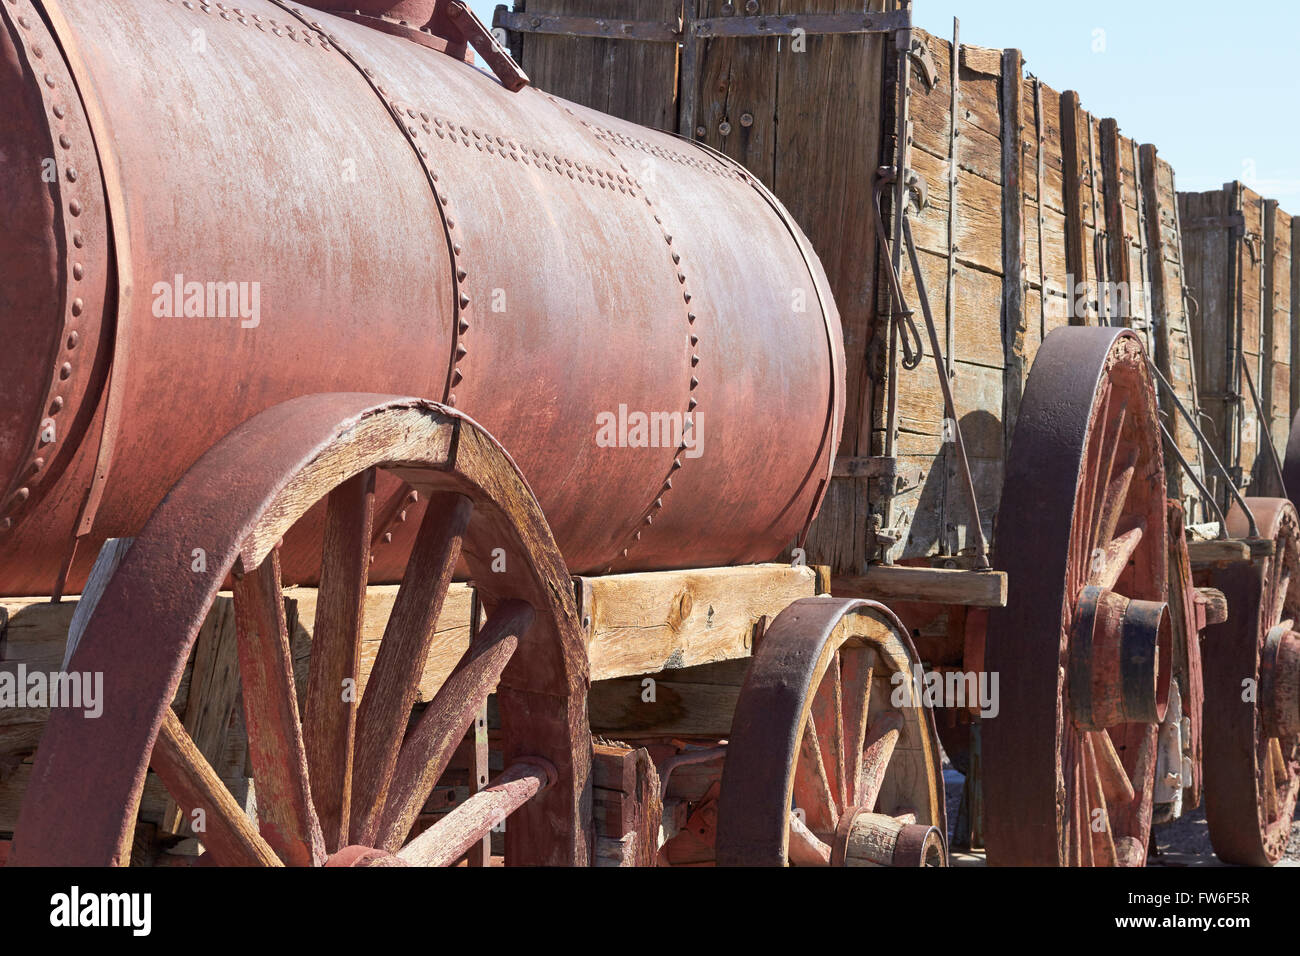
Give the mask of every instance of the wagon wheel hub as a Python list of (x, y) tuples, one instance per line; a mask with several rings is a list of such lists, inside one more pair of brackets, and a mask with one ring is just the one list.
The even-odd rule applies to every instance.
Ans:
[(1267, 636), (1261, 662), (1260, 700), (1264, 728), (1270, 737), (1292, 737), (1300, 735), (1300, 633), (1290, 630), (1291, 622), (1287, 621), (1271, 629)]
[(1166, 603), (1130, 599), (1108, 588), (1088, 585), (1082, 591), (1075, 609), (1069, 651), (1069, 697), (1073, 719), (1082, 728), (1094, 732), (1125, 723), (1153, 723), (1162, 720), (1169, 691), (1171, 648), (1171, 624)]

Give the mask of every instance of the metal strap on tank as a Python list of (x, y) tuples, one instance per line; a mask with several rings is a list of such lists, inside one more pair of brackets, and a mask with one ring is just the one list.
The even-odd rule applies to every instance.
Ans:
[[(800, 253), (818, 299), (826, 333), (831, 365), (829, 412), (830, 424), (827, 441), (833, 445), (841, 427), (838, 398), (839, 385), (845, 373), (837, 352), (829, 302), (833, 301), (830, 291), (819, 278), (815, 264), (816, 256), (794, 219), (770, 190), (741, 164), (706, 144), (678, 134), (681, 139), (737, 172), (770, 206), (787, 229)], [(813, 520), (826, 496), (834, 469), (837, 448), (831, 446), (826, 477), (821, 480), (813, 505), (805, 519), (798, 543), (801, 548), (804, 544)]]
[(310, 18), (299, 8), (291, 5), (284, 0), (268, 0), (327, 41), (338, 51), (372, 90), (412, 149), (433, 195), (445, 239), (450, 268), (456, 287), (452, 302), (452, 348), (442, 401), (453, 408), (457, 404), (453, 390), (463, 375), (457, 366), (468, 352), (461, 338), (470, 325), (463, 313), (469, 308), (470, 298), (463, 288), (468, 274), (461, 264), (462, 248), (453, 235), (454, 221), (448, 210), (449, 200), (444, 189), (439, 186), (438, 176), (427, 163), (427, 149), (419, 144), (414, 127), (404, 119), (399, 107), (389, 96), (374, 71), (362, 65), (353, 53), (341, 45), (336, 35), (328, 34), (319, 22)]
[[(115, 152), (96, 147), (108, 214), (108, 228), (114, 252), (118, 295), (108, 374), (103, 393), (104, 413), (92, 480), (79, 514), (74, 537), (65, 556), (53, 595), (55, 601), (60, 599), (80, 541), (93, 527), (114, 459), (124, 397), (123, 379), (130, 360), (130, 319), (133, 295), (131, 250), (122, 181)], [(74, 39), (75, 35), (59, 7), (58, 0), (41, 0), (49, 27), (60, 46), (85, 111), (95, 143), (109, 142), (108, 127), (102, 106), (94, 94), (93, 84), (85, 82), (89, 72)]]

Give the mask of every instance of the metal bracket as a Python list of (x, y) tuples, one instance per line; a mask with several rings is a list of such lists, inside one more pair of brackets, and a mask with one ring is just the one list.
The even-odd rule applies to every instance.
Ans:
[(503, 85), (512, 92), (517, 92), (529, 85), (529, 78), (493, 34), (478, 18), (463, 0), (451, 0), (446, 10), (449, 23), (482, 58)]
[(644, 42), (677, 43), (683, 36), (681, 17), (674, 22), (652, 21), (613, 20), (602, 18), (510, 12), (504, 5), (498, 5), (494, 15), (492, 27), (519, 34), (551, 35), (592, 38), (638, 40)]
[(561, 15), (544, 15), (509, 11), (502, 5), (496, 8), (492, 25), (514, 33), (631, 40), (646, 42), (679, 43), (689, 35), (703, 39), (782, 37), (817, 35), (857, 35), (894, 32), (911, 28), (911, 10), (889, 12), (808, 14), (760, 16), (726, 16), (684, 20), (679, 18), (677, 22), (621, 20)]
[(891, 482), (893, 493), (898, 494), (919, 487), (923, 477), (923, 473), (919, 466), (900, 466), (897, 458), (890, 457), (840, 457), (835, 460), (832, 477), (847, 480), (879, 479)]
[(1245, 235), (1245, 219), (1243, 213), (1238, 212), (1232, 215), (1203, 217), (1184, 221), (1182, 227), (1183, 232), (1223, 229), (1231, 229), (1235, 236)]
[(913, 36), (908, 52), (910, 57), (917, 67), (926, 87), (926, 92), (932, 91), (937, 79), (937, 69), (927, 44), (921, 38)]

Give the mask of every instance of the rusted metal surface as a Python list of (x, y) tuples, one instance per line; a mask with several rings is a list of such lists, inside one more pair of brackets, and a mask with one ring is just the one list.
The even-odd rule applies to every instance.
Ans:
[(4, 170), (3, 210), (6, 227), (0, 239), (0, 313), (6, 340), (16, 345), (0, 353), (0, 534), (5, 535), (62, 484), (89, 485), (90, 477), (77, 449), (94, 442), (102, 423), (96, 416), (96, 399), (102, 389), (112, 351), (113, 312), (106, 304), (110, 291), (109, 263), (112, 255), (103, 180), (88, 118), (77, 93), (74, 79), (37, 7), (27, 0), (6, 4), (0, 22), (0, 83), (8, 117), (0, 136), (0, 163)]
[[(78, 166), (106, 168), (105, 182), (78, 181), (114, 228), (86, 245), (106, 262), (111, 238), (118, 274), (82, 262), (82, 285), (94, 285), (105, 346), (85, 356), (88, 387), (65, 404), (61, 470), (10, 503), (12, 527), (0, 534), (0, 591), (49, 594), (74, 536), (100, 452), (94, 416), (118, 408), (93, 524), (68, 578), (76, 590), (103, 538), (133, 534), (184, 469), (231, 428), (274, 403), (307, 393), (355, 390), (428, 396), (469, 412), (506, 445), (531, 483), (573, 572), (716, 565), (771, 559), (806, 526), (830, 475), (843, 403), (840, 327), (820, 268), (790, 224), (742, 172), (673, 139), (526, 89), (515, 94), (453, 56), (329, 14), (253, 0), (234, 10), (163, 0), (41, 0), (69, 62), (98, 151)], [(49, 355), (63, 338), (65, 289), (53, 280), (32, 289), (24, 323), (47, 331), (41, 371), (1, 376), (5, 409), (19, 410), (0, 429), (7, 496), (12, 500), (41, 418)], [(696, 458), (676, 440), (643, 447), (598, 447), (598, 417), (621, 409), (636, 413), (698, 417), (703, 452)], [(185, 316), (186, 282), (259, 290), (259, 315)], [(55, 275), (66, 268), (52, 210), (31, 202), (17, 221)], [(285, 579), (312, 582), (324, 511), (285, 541)], [(395, 580), (419, 523), (422, 501), (374, 556), (373, 580)], [(5, 85), (30, 105), (23, 121), (30, 134), (57, 138), (56, 124), (35, 105), (40, 75), (14, 66)], [(433, 30), (440, 7), (379, 3), (353, 8)], [(383, 511), (406, 491), (391, 481), (376, 490)], [(2, 24), (10, 34), (22, 30), (7, 3)]]
[[(1208, 573), (1209, 583), (1226, 595), (1230, 611), (1228, 620), (1208, 628), (1203, 648), (1205, 669), (1204, 784), (1206, 817), (1215, 854), (1227, 862), (1246, 865), (1272, 865), (1286, 849), (1300, 786), (1300, 718), (1296, 687), (1300, 677), (1296, 625), (1300, 612), (1300, 523), (1294, 506), (1285, 499), (1249, 498), (1262, 534), (1277, 545), (1274, 555), (1252, 562), (1237, 562)], [(1227, 517), (1229, 534), (1244, 537), (1248, 525), (1240, 508), (1234, 507)]]
[[(473, 501), (475, 518), (464, 533), (463, 553), (488, 606), (513, 614), (512, 598), (526, 601), (537, 614), (496, 681), (508, 761), (551, 766), (544, 793), (534, 788), (525, 807), (515, 802), (506, 848), (508, 861), (542, 864), (586, 864), (588, 857), (590, 735), (586, 718), (587, 663), (569, 578), (535, 500), (505, 452), (465, 415), (421, 400), (358, 394), (303, 397), (274, 407), (232, 432), (190, 469), (147, 523), (111, 580), (69, 667), (106, 674), (102, 719), (90, 719), (80, 710), (56, 709), (47, 725), (20, 818), (12, 863), (96, 865), (126, 864), (149, 756), (202, 621), (229, 572), (244, 571), (236, 597), (247, 713), (263, 837), (286, 863), (323, 862), (286, 647), (285, 638), (277, 545), (280, 536), (321, 494), (369, 468), (393, 467), (429, 496), (460, 494)], [(432, 566), (417, 569), (410, 601), (442, 602), (421, 576), (446, 578), (455, 553), (446, 548)], [(463, 689), (483, 664), (471, 650), (448, 686)], [(460, 733), (444, 734), (443, 749), (455, 749), (469, 716), (461, 714)], [(375, 692), (379, 703), (402, 694), (398, 681)], [(187, 772), (191, 793), (216, 774)], [(196, 571), (191, 556), (196, 546), (206, 552), (206, 568)], [(505, 553), (506, 569), (494, 574), (491, 567), (495, 549)], [(422, 670), (422, 658), (403, 678), (413, 688)], [(416, 619), (393, 612), (389, 632)], [(458, 710), (435, 699), (426, 715)], [(355, 825), (347, 842), (334, 835), (337, 845), (361, 844)], [(430, 735), (422, 725), (412, 747), (424, 747)], [(405, 728), (410, 703), (397, 717)], [(486, 697), (486, 688), (459, 696)], [(398, 635), (398, 653), (410, 635)]]
[[(1008, 463), (1003, 507), (998, 515), (996, 562), (1014, 581), (1006, 608), (990, 611), (984, 667), (1001, 675), (1001, 712), (982, 723), (987, 844), (990, 864), (1142, 865), (1151, 821), (1157, 714), (1143, 712), (1144, 723), (1112, 724), (1114, 701), (1102, 708), (1112, 717), (1080, 723), (1076, 710), (1087, 694), (1093, 701), (1082, 710), (1100, 718), (1096, 699), (1125, 693), (1125, 671), (1140, 675), (1148, 704), (1158, 697), (1154, 689), (1167, 685), (1168, 653), (1140, 662), (1140, 667), (1125, 667), (1119, 654), (1104, 660), (1078, 642), (1096, 631), (1079, 632), (1085, 600), (1103, 591), (1142, 605), (1153, 621), (1164, 618), (1168, 573), (1164, 479), (1154, 390), (1142, 344), (1134, 333), (1112, 328), (1061, 328), (1047, 336), (1031, 370)], [(1169, 628), (1158, 623), (1142, 629), (1149, 637)]]

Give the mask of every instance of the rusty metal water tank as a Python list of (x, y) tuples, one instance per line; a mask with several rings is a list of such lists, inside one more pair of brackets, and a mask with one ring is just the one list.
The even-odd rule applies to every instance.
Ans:
[[(440, 45), (367, 24), (367, 14), (394, 12), (393, 2), (348, 18), (270, 0), (0, 0), (0, 199), (6, 222), (0, 252), (0, 593), (50, 593), (76, 533), (89, 527), (68, 582), (75, 591), (104, 537), (133, 534), (182, 471), (231, 428), (270, 405), (308, 392), (353, 391), (419, 395), (450, 403), (474, 417), (504, 444), (528, 478), (573, 572), (702, 566), (772, 559), (809, 523), (830, 473), (844, 399), (841, 329), (820, 264), (787, 213), (744, 170), (690, 143), (558, 100), (531, 87), (515, 92)], [(402, 528), (394, 521), (397, 543), (376, 553), (377, 579), (401, 567)], [(395, 481), (377, 513), (391, 518), (403, 504)], [(669, 427), (692, 417), (697, 427), (687, 449)], [(637, 432), (638, 414), (663, 426), (662, 434)], [(285, 576), (307, 582), (306, 558)]]

